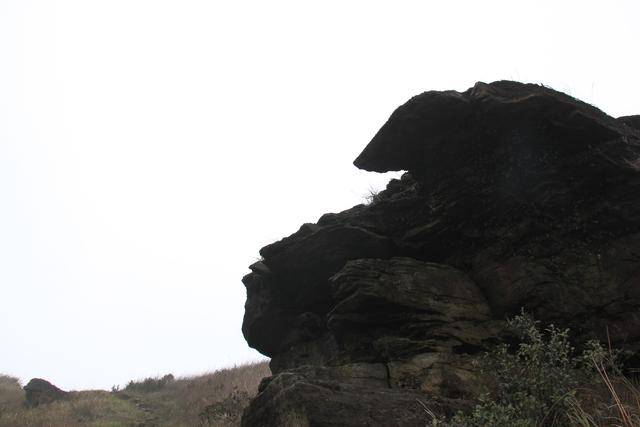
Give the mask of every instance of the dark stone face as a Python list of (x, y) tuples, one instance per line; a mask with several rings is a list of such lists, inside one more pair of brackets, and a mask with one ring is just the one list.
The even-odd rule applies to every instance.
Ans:
[[(243, 280), (248, 290), (243, 332), (249, 344), (272, 358), (273, 378), (263, 384), (263, 391), (246, 411), (244, 424), (274, 426), (290, 418), (300, 425), (342, 425), (337, 418), (361, 421), (359, 413), (383, 414), (399, 402), (419, 396), (446, 411), (460, 408), (475, 391), (470, 359), (504, 337), (504, 319), (525, 309), (543, 322), (573, 329), (576, 346), (590, 338), (606, 338), (638, 361), (640, 352), (640, 129), (638, 115), (614, 119), (599, 110), (566, 95), (541, 86), (502, 81), (489, 84), (479, 83), (465, 92), (425, 92), (398, 108), (354, 162), (357, 167), (372, 171), (408, 170), (401, 180), (392, 180), (370, 205), (359, 205), (341, 213), (324, 215), (316, 224), (306, 224), (296, 233), (261, 250), (263, 258)], [(410, 404), (386, 425), (423, 425)], [(332, 395), (325, 408), (314, 396)], [(282, 400), (294, 390), (298, 392), (295, 399)]]
[(632, 115), (634, 116), (629, 116), (619, 117), (618, 120), (619, 121), (635, 129), (640, 130), (640, 115)]
[(35, 378), (30, 380), (24, 388), (26, 395), (26, 400), (28, 405), (34, 407), (43, 404), (50, 403), (67, 398), (68, 393), (64, 391), (47, 381), (39, 378)]

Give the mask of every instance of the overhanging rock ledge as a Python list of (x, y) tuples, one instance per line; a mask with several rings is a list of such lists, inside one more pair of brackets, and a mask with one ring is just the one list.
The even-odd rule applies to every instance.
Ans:
[(479, 83), (465, 92), (424, 92), (398, 108), (354, 162), (357, 167), (371, 171), (406, 170), (401, 179), (391, 181), (372, 203), (321, 217), (316, 224), (305, 224), (296, 233), (260, 250), (263, 260), (252, 265), (243, 280), (247, 290), (243, 333), (249, 344), (271, 358), (272, 377), (266, 379), (243, 417), (243, 426), (342, 426), (383, 425), (422, 426), (426, 424), (422, 403), (445, 414), (466, 406), (476, 391), (471, 359), (505, 337), (505, 318), (525, 309), (543, 322), (573, 329), (576, 346), (592, 338), (604, 340), (608, 332), (613, 345), (624, 350), (628, 364), (640, 361), (640, 116), (611, 117), (594, 107), (546, 87), (501, 80), (490, 84)]

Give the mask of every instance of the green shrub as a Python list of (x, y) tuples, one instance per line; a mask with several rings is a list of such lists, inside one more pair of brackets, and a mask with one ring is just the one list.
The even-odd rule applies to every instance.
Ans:
[(602, 385), (597, 366), (616, 371), (615, 354), (604, 349), (598, 342), (590, 341), (582, 353), (577, 354), (569, 342), (567, 329), (560, 329), (551, 325), (542, 331), (532, 317), (523, 313), (508, 321), (508, 325), (517, 335), (521, 341), (514, 350), (503, 343), (477, 361), (485, 390), (470, 413), (458, 413), (449, 423), (454, 426), (513, 426), (518, 427), (575, 425), (571, 414), (575, 413), (576, 403), (580, 401), (580, 390), (592, 390)]

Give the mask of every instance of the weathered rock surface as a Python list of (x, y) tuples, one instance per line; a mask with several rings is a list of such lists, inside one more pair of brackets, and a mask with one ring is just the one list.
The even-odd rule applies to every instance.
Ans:
[(425, 402), (419, 399), (426, 399), (422, 393), (408, 391), (400, 394), (385, 386), (365, 386), (353, 383), (350, 377), (345, 381), (323, 378), (313, 378), (316, 373), (286, 372), (271, 378), (261, 386), (261, 391), (252, 403), (250, 408), (243, 416), (243, 425), (297, 427), (324, 426), (425, 426), (423, 405), (433, 404), (429, 401)]
[(28, 406), (34, 407), (43, 404), (51, 403), (56, 401), (65, 399), (68, 397), (69, 393), (60, 389), (46, 380), (38, 378), (32, 378), (24, 387), (26, 394), (26, 401)]
[(247, 290), (243, 332), (249, 344), (271, 358), (273, 377), (263, 384), (261, 392), (244, 414), (244, 426), (309, 425), (425, 425), (428, 420), (422, 404), (447, 412), (466, 405), (475, 391), (472, 358), (504, 337), (504, 319), (525, 308), (541, 321), (572, 328), (577, 346), (586, 339), (610, 337), (612, 344), (624, 350), (631, 364), (640, 358), (640, 116), (612, 118), (596, 108), (543, 86), (501, 81), (489, 84), (479, 83), (465, 92), (425, 92), (398, 108), (354, 163), (370, 171), (407, 170), (400, 180), (392, 180), (373, 203), (322, 216), (316, 224), (305, 224), (294, 234), (260, 250), (264, 260), (253, 265), (243, 280)]

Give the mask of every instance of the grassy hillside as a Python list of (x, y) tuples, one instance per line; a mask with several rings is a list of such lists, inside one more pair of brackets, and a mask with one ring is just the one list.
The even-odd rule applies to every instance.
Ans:
[(52, 427), (93, 426), (97, 427), (134, 426), (238, 426), (242, 411), (252, 396), (256, 394), (258, 385), (263, 377), (271, 375), (266, 361), (222, 370), (200, 376), (174, 379), (172, 375), (130, 382), (123, 390), (104, 391), (100, 390), (72, 392), (67, 400), (30, 408), (25, 405), (25, 394), (19, 381), (11, 376), (0, 375), (0, 427)]

